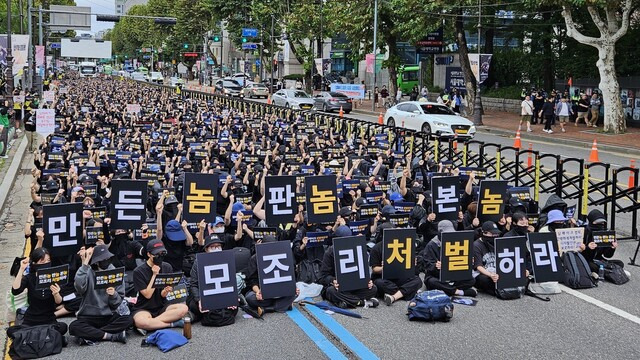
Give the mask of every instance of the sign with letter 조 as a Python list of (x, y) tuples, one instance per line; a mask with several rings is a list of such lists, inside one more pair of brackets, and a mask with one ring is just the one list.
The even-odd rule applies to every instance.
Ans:
[(260, 288), (263, 298), (268, 299), (289, 296), (294, 296), (296, 292), (295, 263), (291, 249), (290, 242), (286, 241), (275, 242), (256, 244), (256, 253), (257, 265)]

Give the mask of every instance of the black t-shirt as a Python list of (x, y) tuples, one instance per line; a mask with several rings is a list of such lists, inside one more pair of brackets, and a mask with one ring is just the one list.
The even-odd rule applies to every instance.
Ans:
[(172, 241), (167, 238), (164, 234), (162, 240), (167, 251), (167, 255), (165, 257), (165, 261), (171, 265), (174, 272), (181, 272), (183, 268), (183, 262), (185, 254), (188, 248), (186, 244), (186, 240), (180, 241)]
[(31, 264), (30, 273), (22, 278), (21, 284), (19, 289), (12, 289), (13, 295), (18, 295), (27, 289), (27, 297), (29, 305), (24, 316), (24, 322), (30, 325), (48, 324), (54, 322), (56, 318), (55, 316), (56, 306), (55, 300), (50, 289), (49, 288), (38, 290), (36, 290), (36, 270), (34, 265)]
[[(383, 261), (383, 257), (382, 250), (383, 242), (380, 242), (373, 246), (374, 247), (370, 250), (369, 259), (369, 263), (372, 268), (376, 266), (381, 266)], [(374, 273), (372, 270), (371, 275), (371, 280), (375, 280), (382, 277), (382, 273)]]
[[(152, 312), (160, 310), (165, 305), (166, 301), (161, 295), (162, 289), (156, 289), (153, 293), (150, 299), (146, 299), (140, 292), (133, 310), (146, 310)], [(135, 290), (139, 292), (147, 288), (153, 274), (151, 267), (145, 262), (139, 266), (134, 270), (133, 277), (134, 286)], [(172, 273), (173, 271), (170, 263), (162, 262), (160, 273)]]

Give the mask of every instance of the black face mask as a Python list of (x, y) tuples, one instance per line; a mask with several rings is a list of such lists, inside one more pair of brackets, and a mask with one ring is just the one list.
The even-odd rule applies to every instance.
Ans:
[(528, 226), (524, 226), (516, 225), (514, 227), (514, 231), (519, 235), (526, 235), (528, 232)]
[(482, 235), (482, 241), (491, 249), (495, 248), (494, 247), (494, 243), (495, 237)]
[(36, 271), (39, 270), (51, 267), (51, 263), (49, 261), (48, 263), (38, 264), (34, 263), (30, 264), (30, 272), (35, 274)]
[(124, 234), (121, 234), (115, 235), (115, 239), (119, 241), (124, 241), (128, 240), (128, 236), (125, 232)]
[(164, 255), (156, 255), (158, 256), (154, 256), (152, 262), (153, 260), (154, 265), (160, 266), (162, 263), (164, 259)]
[(549, 230), (554, 231), (557, 229), (560, 229), (565, 228), (565, 224), (563, 223), (550, 223), (548, 226)]
[(111, 260), (109, 259), (105, 259), (107, 260), (104, 260), (97, 262), (98, 267), (102, 270), (104, 270), (108, 269), (109, 265), (111, 264)]
[(606, 224), (593, 224), (590, 226), (592, 230), (597, 231), (602, 231), (607, 230), (607, 228)]

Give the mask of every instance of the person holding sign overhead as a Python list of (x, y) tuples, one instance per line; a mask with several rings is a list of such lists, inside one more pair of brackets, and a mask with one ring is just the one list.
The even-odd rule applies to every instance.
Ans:
[(182, 327), (184, 323), (182, 319), (188, 311), (186, 304), (176, 304), (168, 305), (166, 301), (166, 296), (173, 290), (170, 286), (160, 289), (154, 288), (156, 275), (160, 273), (172, 273), (173, 269), (171, 265), (163, 261), (167, 253), (167, 251), (161, 240), (152, 240), (147, 245), (147, 252), (148, 260), (136, 268), (133, 275), (134, 279), (134, 287), (139, 293), (136, 304), (133, 309), (133, 318), (135, 325), (139, 332), (146, 336), (146, 331), (155, 330), (172, 327)]
[(110, 263), (113, 256), (106, 245), (97, 245), (96, 247), (86, 249), (82, 247), (78, 253), (83, 264), (77, 271), (74, 284), (77, 292), (82, 296), (82, 302), (75, 321), (69, 325), (69, 334), (76, 336), (79, 344), (90, 344), (100, 341), (106, 341), (126, 343), (126, 331), (133, 323), (127, 307), (125, 312), (120, 308), (123, 303), (125, 290), (123, 282), (106, 288), (96, 288), (96, 271), (111, 270), (116, 268)]
[[(40, 247), (31, 252), (30, 257), (21, 261), (19, 270), (13, 282), (11, 291), (13, 295), (20, 295), (26, 288), (28, 302), (29, 306), (24, 315), (24, 319), (21, 325), (10, 326), (7, 330), (7, 334), (11, 339), (16, 331), (33, 326), (49, 324), (53, 324), (58, 332), (63, 336), (67, 331), (67, 324), (56, 321), (55, 311), (57, 306), (61, 304), (63, 300), (60, 291), (60, 286), (56, 284), (52, 284), (49, 288), (41, 289), (37, 289), (37, 270), (51, 267), (51, 260), (49, 252), (46, 248)], [(24, 273), (28, 268), (28, 274)]]

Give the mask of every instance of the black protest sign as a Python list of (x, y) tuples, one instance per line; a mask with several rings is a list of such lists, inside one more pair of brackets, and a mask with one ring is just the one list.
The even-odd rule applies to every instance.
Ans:
[(328, 238), (329, 236), (329, 232), (308, 232), (304, 235), (306, 235), (308, 241), (306, 247), (316, 247), (323, 246)]
[(96, 241), (100, 241), (104, 242), (104, 231), (103, 226), (94, 226), (90, 227), (86, 227), (85, 232), (86, 230), (85, 245), (94, 245), (98, 242)]
[(414, 264), (415, 266), (415, 247), (416, 229), (383, 229), (383, 270), (382, 275), (383, 279), (406, 279), (415, 275)]
[(410, 213), (399, 214), (397, 213), (395, 214), (390, 214), (389, 217), (390, 222), (392, 223), (394, 227), (404, 227), (408, 225), (410, 220)]
[(235, 256), (233, 250), (225, 250), (225, 251), (206, 253), (198, 253), (196, 259), (198, 267), (198, 282), (202, 309), (207, 310), (213, 310), (226, 308), (230, 306), (238, 306), (236, 271)]
[(473, 268), (472, 263), (472, 245), (474, 241), (475, 231), (462, 231), (458, 232), (442, 232), (441, 239), (440, 260), (441, 258), (440, 281), (444, 282), (469, 280), (473, 278), (472, 272)]
[(36, 289), (48, 289), (51, 285), (56, 284), (62, 287), (68, 283), (69, 273), (69, 264), (65, 264), (59, 266), (43, 268), (36, 270)]
[(175, 273), (160, 273), (156, 275), (154, 283), (153, 288), (163, 288), (167, 286), (171, 286), (172, 287), (176, 285), (181, 281), (183, 274), (182, 272), (177, 272)]
[(552, 281), (559, 281), (563, 280), (564, 274), (560, 257), (556, 235), (554, 232), (548, 232), (544, 233), (531, 233), (527, 234), (529, 250), (531, 255), (533, 275), (537, 283)]
[(432, 207), (433, 211), (436, 215), (436, 219), (440, 220), (450, 220), (454, 221), (458, 219), (458, 212), (460, 211), (459, 194), (459, 177), (455, 176), (448, 176), (446, 177), (434, 177), (431, 179), (432, 199)]
[(268, 299), (287, 296), (294, 296), (296, 292), (295, 263), (289, 241), (258, 244), (255, 247), (260, 288), (263, 298)]
[(119, 268), (104, 270), (95, 272), (95, 276), (94, 289), (105, 289), (111, 287), (115, 288), (123, 284), (125, 273), (125, 267), (119, 267)]
[(146, 219), (146, 208), (148, 192), (147, 182), (142, 180), (120, 180), (112, 180), (111, 207), (111, 222), (110, 227), (113, 229), (133, 229), (140, 228)]
[(506, 199), (507, 181), (493, 181), (483, 180), (480, 184), (480, 191), (477, 209), (477, 214), (476, 216), (479, 220), (481, 224), (486, 221), (492, 221), (496, 223), (502, 218), (504, 210), (504, 203)]
[(89, 210), (91, 213), (91, 217), (94, 219), (99, 220), (103, 219), (107, 217), (106, 211), (106, 207), (102, 206), (101, 207), (97, 207), (86, 209)]
[(45, 234), (43, 246), (49, 250), (52, 257), (60, 257), (75, 254), (81, 246), (83, 238), (83, 226), (82, 222), (83, 216), (83, 207), (82, 203), (63, 203), (65, 204), (47, 205), (43, 206), (43, 230)]
[(592, 236), (593, 234), (593, 241), (597, 246), (598, 247), (612, 247), (613, 243), (616, 242), (616, 232), (614, 231), (593, 231)]
[(370, 279), (366, 240), (364, 236), (356, 236), (342, 237), (333, 239), (333, 246), (336, 276), (340, 292), (362, 289), (366, 288)]
[(181, 285), (174, 286), (171, 292), (169, 292), (165, 298), (165, 299), (169, 305), (170, 304), (185, 303), (187, 299), (188, 293), (187, 286), (183, 284)]
[(296, 176), (267, 176), (265, 179), (265, 203), (266, 221), (269, 226), (277, 226), (281, 224), (293, 223), (294, 215), (298, 212), (298, 201), (296, 197)]
[(366, 220), (357, 221), (353, 221), (346, 224), (350, 229), (352, 233), (352, 235), (365, 235), (367, 228), (370, 224), (370, 220), (366, 219)]
[(364, 204), (359, 207), (359, 212), (360, 218), (364, 219), (375, 218), (377, 215), (379, 211), (378, 205), (376, 204)]
[(514, 237), (499, 238), (495, 239), (496, 271), (499, 277), (496, 287), (498, 289), (512, 288), (526, 285), (527, 281), (525, 274), (526, 268), (525, 264), (526, 252), (526, 237), (522, 236)]
[(337, 198), (336, 175), (328, 175), (326, 176), (319, 176), (309, 177), (305, 179), (306, 199), (306, 208), (308, 216), (308, 222), (313, 224), (332, 222), (336, 220), (338, 213)]
[(157, 224), (155, 223), (147, 223), (147, 229), (145, 233), (141, 228), (139, 229), (135, 229), (134, 232), (134, 240), (149, 241), (153, 240), (157, 238)]
[(213, 174), (185, 173), (183, 193), (183, 219), (190, 223), (197, 223), (204, 219), (207, 222), (213, 222), (215, 219), (216, 202), (218, 194), (218, 174)]
[(273, 227), (265, 227), (263, 228), (257, 227), (253, 229), (253, 238), (255, 241), (262, 240), (267, 236), (272, 236), (276, 238), (277, 238), (277, 228)]

